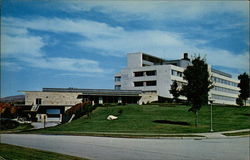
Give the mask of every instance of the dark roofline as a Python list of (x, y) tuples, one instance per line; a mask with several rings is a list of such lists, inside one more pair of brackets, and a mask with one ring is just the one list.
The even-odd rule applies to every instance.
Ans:
[(141, 52), (141, 54), (146, 56), (150, 57), (161, 60), (162, 61), (166, 61), (168, 60), (158, 57), (156, 57), (156, 56), (145, 53)]
[(88, 89), (72, 88), (43, 88), (42, 91), (45, 92), (77, 92), (81, 93), (86, 92), (97, 92), (102, 93), (100, 92), (109, 93), (134, 93), (138, 94), (143, 92), (140, 90), (122, 90), (106, 89)]
[(212, 68), (211, 67), (211, 72), (225, 76), (229, 78), (232, 78), (232, 75), (228, 73), (226, 73), (222, 71)]

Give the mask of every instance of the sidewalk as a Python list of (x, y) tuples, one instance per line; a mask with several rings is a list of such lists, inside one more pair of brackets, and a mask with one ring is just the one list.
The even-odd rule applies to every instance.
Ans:
[(232, 133), (243, 132), (250, 131), (250, 129), (244, 129), (240, 130), (228, 131), (219, 132), (215, 132), (201, 133), (195, 133), (192, 135), (199, 135), (203, 136), (207, 138), (218, 138), (233, 137), (238, 137), (236, 136), (225, 136), (224, 133)]
[[(31, 125), (35, 127), (31, 129), (37, 129), (44, 128), (44, 123), (40, 122), (32, 122)], [(45, 125), (45, 127), (50, 127), (55, 126), (59, 124), (58, 122), (46, 122)]]
[[(116, 137), (133, 138), (161, 138), (180, 139), (190, 139), (188, 138), (197, 139), (209, 139), (226, 138), (230, 138), (243, 137), (241, 136), (227, 136), (222, 134), (227, 133), (233, 133), (250, 131), (250, 129), (241, 129), (243, 130), (226, 131), (220, 132), (216, 132), (198, 133), (189, 133), (163, 134), (142, 133), (121, 133), (103, 132), (84, 132), (77, 134), (80, 136), (102, 136), (107, 137), (105, 136), (112, 137)], [(195, 137), (196, 136), (198, 137)]]

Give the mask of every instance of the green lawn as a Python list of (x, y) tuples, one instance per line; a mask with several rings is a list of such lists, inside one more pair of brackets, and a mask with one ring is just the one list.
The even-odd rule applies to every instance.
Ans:
[(0, 134), (9, 133), (17, 132), (27, 130), (32, 128), (34, 127), (30, 124), (21, 124), (17, 127), (12, 129), (2, 130), (0, 130)]
[(229, 136), (239, 136), (246, 135), (250, 135), (250, 131), (245, 131), (243, 132), (229, 133), (224, 133), (224, 135)]
[[(104, 132), (127, 133), (143, 133), (160, 134), (167, 133), (165, 134), (178, 133), (186, 133), (209, 132), (210, 128), (210, 107), (206, 106), (202, 107), (199, 113), (199, 125), (196, 129), (194, 125), (195, 116), (192, 112), (188, 112), (189, 106), (180, 106), (156, 105), (127, 105), (125, 106), (99, 107), (92, 113), (91, 118), (82, 117), (69, 123), (54, 127), (40, 130), (34, 131), (35, 133), (62, 134), (80, 134), (86, 132)], [(216, 131), (222, 131), (242, 129), (250, 128), (250, 107), (241, 108), (237, 107), (231, 107), (213, 106), (213, 129)], [(187, 122), (191, 124), (187, 126), (171, 124), (162, 124), (152, 122), (155, 120), (161, 120), (178, 121)], [(122, 113), (117, 120), (110, 121), (106, 119), (109, 114), (117, 115), (121, 109)]]
[(26, 159), (35, 160), (87, 160), (85, 159), (67, 155), (50, 152), (34, 149), (12, 145), (4, 144), (0, 143), (0, 160), (1, 158), (1, 157), (7, 160), (28, 160)]

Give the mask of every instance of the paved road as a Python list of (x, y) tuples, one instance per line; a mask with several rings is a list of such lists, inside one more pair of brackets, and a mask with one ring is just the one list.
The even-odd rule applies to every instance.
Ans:
[(249, 137), (239, 138), (201, 139), (203, 140), (187, 139), (139, 139), (117, 138), (99, 137), (77, 136), (67, 136), (45, 135), (32, 135), (10, 134), (3, 134), (1, 137), (1, 142), (4, 143), (13, 144), (45, 150), (62, 153), (75, 156), (84, 157), (95, 160), (249, 160)]

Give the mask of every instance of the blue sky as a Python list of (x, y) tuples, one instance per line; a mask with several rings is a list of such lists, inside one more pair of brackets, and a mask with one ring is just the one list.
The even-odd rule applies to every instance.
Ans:
[(17, 90), (40, 90), (44, 87), (65, 87), (88, 88), (113, 88), (113, 75), (126, 66), (126, 53), (143, 52), (167, 59), (176, 59), (181, 57), (185, 51), (190, 55), (199, 54), (206, 57), (208, 63), (220, 70), (231, 73), (235, 77), (249, 69), (249, 1), (173, 1), (67, 1), (56, 1), (2, 0), (1, 29), (1, 97), (20, 94)]

